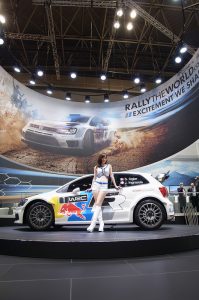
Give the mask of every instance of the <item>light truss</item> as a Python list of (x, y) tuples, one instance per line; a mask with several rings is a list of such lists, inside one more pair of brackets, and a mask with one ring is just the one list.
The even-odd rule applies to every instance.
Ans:
[(47, 4), (45, 5), (48, 21), (48, 27), (50, 35), (50, 39), (52, 47), (53, 56), (54, 60), (56, 75), (56, 76), (59, 81), (60, 77), (60, 69), (58, 56), (56, 44), (55, 31), (54, 26), (54, 22), (53, 18), (51, 5)]
[(123, 6), (125, 1), (120, 0), (116, 1), (112, 1), (106, 0), (102, 1), (98, 0), (78, 0), (80, 1), (72, 0), (50, 0), (52, 1), (46, 0), (32, 0), (32, 3), (35, 5), (43, 5), (47, 3), (51, 3), (52, 6), (64, 6), (83, 7), (110, 8), (116, 8), (118, 4), (118, 6)]
[[(126, 0), (125, 2), (127, 7), (128, 7), (132, 9), (136, 9), (137, 13), (149, 23), (157, 29), (163, 34), (166, 36), (176, 44), (180, 42), (181, 41), (180, 37), (179, 37), (167, 28), (161, 23), (153, 17), (143, 9), (134, 1), (130, 0)], [(195, 52), (195, 50), (189, 46), (187, 44), (188, 52), (193, 55)]]
[(5, 32), (5, 37), (10, 39), (23, 40), (28, 40), (35, 41), (39, 42), (37, 41), (47, 42), (51, 42), (50, 37), (45, 35), (35, 34), (16, 33), (10, 32)]
[[(26, 40), (47, 42), (51, 42), (50, 37), (45, 35), (35, 34), (18, 33), (10, 32), (5, 32), (5, 37), (9, 39), (20, 40)], [(56, 35), (56, 39), (59, 40), (67, 40), (86, 41), (101, 42), (100, 38), (96, 36), (91, 37), (89, 36), (69, 35), (60, 36), (62, 35)], [(114, 42), (125, 44), (134, 44), (136, 45), (139, 41), (140, 40), (134, 39), (135, 40), (129, 39), (116, 39), (118, 38), (114, 39)], [(150, 42), (150, 45), (154, 46), (167, 47), (171, 47), (172, 44), (168, 42), (158, 42), (152, 41), (154, 42)], [(139, 43), (143, 45), (148, 45), (149, 43), (147, 40), (143, 40)], [(104, 42), (110, 42), (111, 38), (107, 38), (109, 37), (103, 39)]]
[[(161, 23), (153, 17), (142, 8), (134, 1), (130, 0), (107, 1), (93, 0), (83, 0), (79, 1), (73, 0), (67, 0), (63, 1), (59, 0), (51, 0), (50, 3), (54, 6), (65, 6), (82, 7), (86, 7), (105, 8), (109, 8), (124, 7), (124, 6), (128, 7), (132, 9), (136, 9), (138, 14), (139, 15), (163, 34), (166, 36), (176, 44), (181, 41), (180, 37), (179, 37), (171, 31)], [(47, 2), (49, 2), (49, 0), (32, 0), (33, 4), (38, 5), (43, 5)], [(188, 52), (193, 55), (196, 52), (193, 48), (188, 45), (187, 44)]]

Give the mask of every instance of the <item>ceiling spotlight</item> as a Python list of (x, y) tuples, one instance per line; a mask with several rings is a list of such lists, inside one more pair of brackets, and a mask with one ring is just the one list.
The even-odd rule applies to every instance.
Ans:
[(52, 92), (52, 87), (49, 85), (46, 91), (48, 93), (46, 94), (52, 95), (53, 91)]
[(37, 72), (37, 74), (40, 78), (41, 77), (45, 74), (44, 73), (43, 71), (39, 69)]
[(66, 100), (70, 101), (71, 99), (71, 93), (69, 92), (67, 92), (65, 96), (65, 100)]
[(134, 83), (137, 84), (141, 83), (140, 82), (140, 78), (139, 77), (135, 77), (134, 79)]
[(104, 94), (104, 102), (109, 102), (109, 95), (108, 94)]
[(124, 91), (123, 94), (123, 98), (126, 99), (129, 97), (128, 91)]
[(29, 81), (29, 82), (31, 85), (35, 85), (36, 83), (36, 82), (33, 76), (32, 76)]
[(75, 72), (71, 72), (73, 73), (70, 73), (70, 77), (73, 79), (74, 79), (78, 76), (77, 75)]
[(180, 56), (178, 56), (175, 58), (175, 62), (179, 64), (179, 62), (180, 64), (182, 60)]
[(117, 11), (117, 13), (116, 13), (118, 17), (121, 17), (123, 15), (123, 11), (120, 7)]
[(121, 26), (120, 25), (119, 21), (115, 21), (113, 26), (115, 26), (113, 27), (117, 29)]
[(136, 18), (137, 14), (136, 10), (134, 9), (130, 12), (130, 16), (132, 19)]
[(105, 74), (102, 74), (100, 77), (102, 81), (105, 81), (107, 77), (106, 76)]
[(159, 76), (155, 81), (156, 84), (160, 84), (162, 81), (162, 80)]
[(140, 88), (141, 93), (147, 92), (146, 91), (146, 87), (145, 86), (141, 86), (141, 90)]
[(90, 96), (86, 95), (85, 98), (85, 103), (90, 103)]
[(6, 21), (5, 17), (2, 15), (0, 15), (0, 23), (4, 24)]
[(181, 50), (179, 50), (181, 54), (185, 53), (188, 49), (187, 50), (187, 46), (183, 45), (180, 49)]
[(1, 36), (0, 38), (0, 45), (3, 45), (4, 44), (4, 40)]
[(128, 22), (126, 28), (128, 29), (126, 30), (130, 30), (129, 31), (133, 29), (133, 25), (132, 22)]
[(21, 69), (17, 66), (15, 66), (14, 69), (15, 72), (20, 73), (21, 71)]

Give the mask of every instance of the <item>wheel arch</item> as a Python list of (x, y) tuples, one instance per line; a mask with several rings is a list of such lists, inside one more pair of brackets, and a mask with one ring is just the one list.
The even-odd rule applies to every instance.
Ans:
[(131, 222), (135, 222), (135, 214), (137, 206), (143, 201), (146, 200), (153, 200), (157, 202), (162, 206), (164, 213), (164, 222), (167, 218), (167, 214), (166, 209), (162, 202), (159, 199), (152, 196), (153, 197), (145, 197), (139, 200), (136, 204), (133, 210), (131, 218)]
[(48, 202), (42, 199), (35, 199), (31, 201), (26, 205), (23, 216), (23, 224), (27, 224), (27, 212), (30, 206), (34, 204), (35, 203), (39, 202), (40, 203), (42, 202), (46, 204), (50, 207), (51, 207), (52, 211), (53, 211), (54, 221), (55, 221), (54, 209), (53, 208), (52, 204), (51, 204)]

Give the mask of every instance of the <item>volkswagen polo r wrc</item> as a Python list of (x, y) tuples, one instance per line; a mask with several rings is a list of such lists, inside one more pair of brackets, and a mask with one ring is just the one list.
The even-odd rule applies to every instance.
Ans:
[(50, 149), (54, 148), (59, 149), (77, 149), (81, 150), (85, 154), (91, 154), (95, 150), (97, 146), (106, 144), (107, 147), (111, 142), (113, 138), (114, 134), (114, 130), (110, 126), (109, 122), (97, 116), (89, 116), (78, 114), (70, 114), (65, 121), (55, 121), (39, 120), (31, 121), (23, 128), (22, 133), (22, 141), (31, 146), (46, 147)]
[[(152, 230), (157, 229), (167, 220), (174, 220), (174, 208), (172, 203), (168, 198), (168, 193), (166, 188), (158, 181), (149, 174), (145, 173), (119, 172), (114, 174), (116, 182), (121, 188), (117, 191), (111, 182), (102, 206), (103, 216), (105, 224), (130, 223), (134, 223), (144, 229)], [(21, 200), (16, 209), (15, 214), (16, 219), (15, 223), (20, 224), (28, 224), (32, 229), (40, 231), (49, 229), (52, 226), (60, 226), (74, 224), (89, 224), (92, 218), (93, 213), (92, 209), (94, 202), (91, 186), (93, 175), (87, 175), (76, 179), (53, 191), (32, 196)]]

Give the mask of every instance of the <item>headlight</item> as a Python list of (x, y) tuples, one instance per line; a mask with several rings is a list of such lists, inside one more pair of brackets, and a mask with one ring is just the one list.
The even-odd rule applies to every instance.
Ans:
[(26, 198), (23, 199), (22, 198), (18, 204), (18, 207), (22, 206), (29, 200)]
[(62, 134), (71, 135), (69, 134), (73, 135), (71, 134), (76, 134), (77, 130), (77, 128), (67, 128), (65, 129), (57, 129), (57, 133)]

